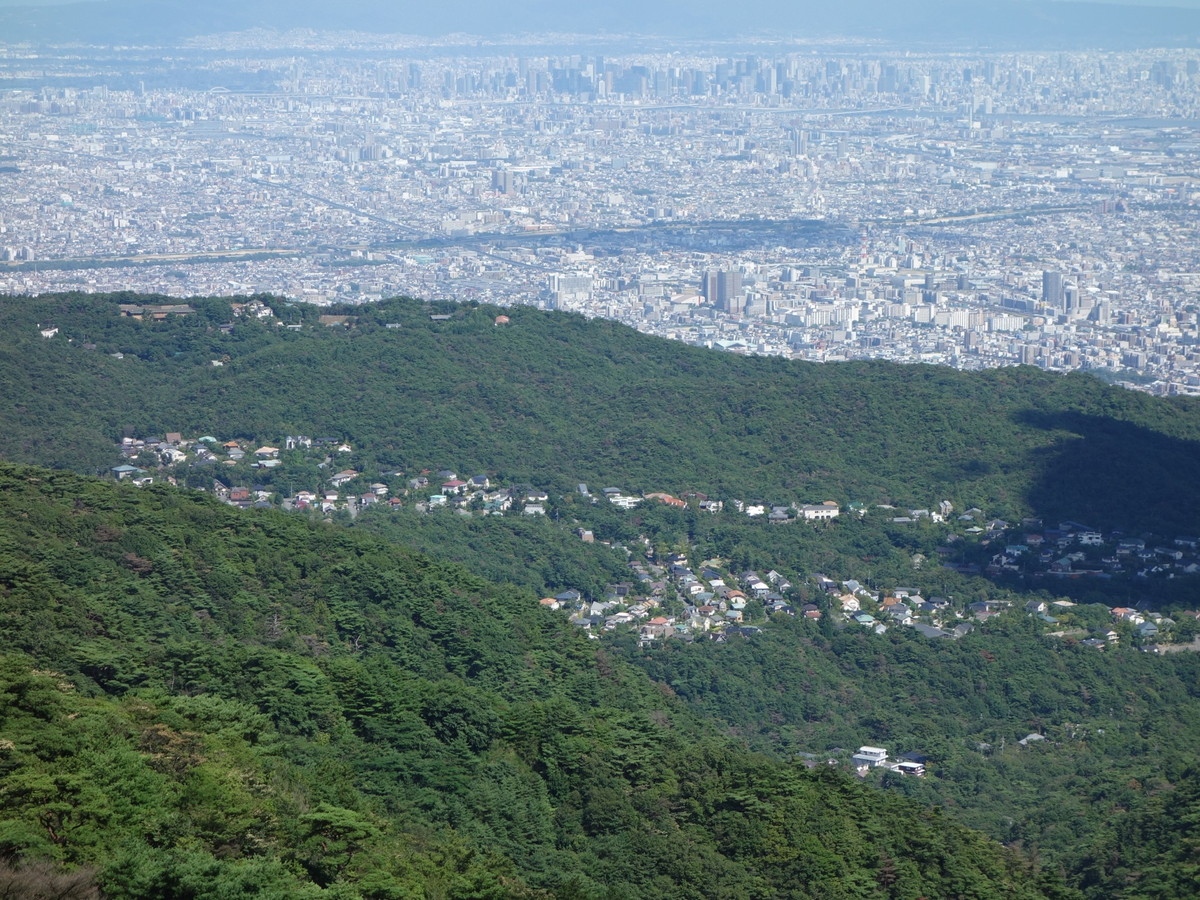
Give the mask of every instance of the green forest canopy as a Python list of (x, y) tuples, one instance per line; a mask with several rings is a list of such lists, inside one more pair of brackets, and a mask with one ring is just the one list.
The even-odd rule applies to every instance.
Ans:
[[(1195, 818), (1195, 656), (1154, 660), (1127, 649), (1107, 656), (1047, 643), (1014, 619), (952, 645), (779, 624), (757, 641), (641, 652), (620, 642), (586, 642), (520, 589), (502, 588), (375, 538), (270, 515), (240, 514), (188, 493), (111, 487), (44, 470), (5, 467), (0, 553), (0, 621), (5, 629), (3, 765), (5, 878), (58, 878), (48, 859), (115, 896), (480, 896), (1056, 896), (1064, 890), (980, 837), (920, 811), (937, 805), (1038, 857), (1094, 898), (1194, 896), (1198, 866), (1185, 824)], [(285, 433), (332, 434), (352, 441), (360, 469), (456, 468), (570, 492), (579, 481), (677, 493), (692, 489), (753, 500), (980, 504), (991, 512), (1196, 534), (1198, 407), (1190, 400), (1165, 400), (1025, 368), (974, 374), (882, 364), (814, 365), (713, 353), (647, 337), (612, 323), (518, 308), (497, 328), (494, 309), (402, 301), (335, 311), (267, 299), (288, 327), (234, 318), (228, 300), (193, 299), (194, 314), (150, 323), (119, 317), (116, 304), (146, 297), (7, 298), (0, 308), (0, 456), (69, 469), (106, 472), (121, 435), (181, 431), (277, 441)], [(460, 539), (472, 564), (509, 579), (520, 548), (546, 564), (516, 579), (529, 586), (561, 579), (562, 538), (541, 523), (491, 527), (408, 519), (387, 530), (428, 547)], [(779, 759), (869, 736), (934, 754), (933, 778), (889, 783), (918, 806)], [(705, 539), (763, 554), (754, 537), (705, 519)], [(805, 538), (796, 557), (833, 560), (857, 547), (822, 547)], [(1027, 728), (1051, 740), (1021, 750), (992, 740)], [(615, 575), (612, 559), (579, 554), (596, 583)], [(327, 311), (356, 317), (351, 328), (319, 325)]]
[(112, 897), (563, 898), (1069, 898), (1074, 892), (1009, 851), (933, 811), (853, 783), (842, 774), (754, 754), (687, 711), (644, 676), (519, 591), (503, 588), (377, 539), (275, 512), (240, 512), (196, 493), (89, 481), (77, 475), (0, 464), (0, 623), (6, 651), (0, 661), (0, 879), (60, 879), (45, 861), (74, 872)]
[[(504, 310), (511, 322), (497, 327), (494, 308), (429, 304), (403, 299), (341, 310), (310, 307), (267, 298), (284, 324), (232, 316), (228, 299), (193, 299), (194, 314), (144, 322), (118, 316), (117, 305), (139, 296), (6, 298), (0, 314), (0, 456), (94, 473), (115, 464), (114, 448), (122, 434), (207, 433), (276, 441), (286, 434), (330, 434), (353, 441), (359, 465), (408, 470), (451, 467), (567, 491), (580, 482), (680, 493), (689, 489), (765, 502), (892, 502), (926, 507), (942, 498), (1012, 516), (1064, 517), (1107, 528), (1195, 531), (1200, 488), (1200, 404), (1188, 399), (1163, 399), (1108, 386), (1084, 375), (1054, 375), (1023, 367), (968, 374), (941, 367), (873, 363), (817, 364), (717, 353), (643, 335), (612, 322), (526, 308)], [(352, 315), (351, 325), (321, 326), (320, 313)], [(36, 326), (53, 322), (58, 336), (44, 340)]]

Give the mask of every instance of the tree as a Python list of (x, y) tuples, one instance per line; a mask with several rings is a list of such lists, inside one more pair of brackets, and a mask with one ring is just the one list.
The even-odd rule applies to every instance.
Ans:
[(357, 856), (365, 851), (372, 840), (380, 834), (380, 827), (362, 813), (321, 803), (314, 812), (300, 816), (300, 841), (296, 854), (315, 882), (323, 886), (328, 886), (348, 870)]

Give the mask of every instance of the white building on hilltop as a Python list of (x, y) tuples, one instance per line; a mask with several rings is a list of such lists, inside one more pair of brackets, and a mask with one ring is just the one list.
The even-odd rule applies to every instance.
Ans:
[(886, 749), (866, 746), (861, 746), (857, 753), (853, 755), (852, 760), (856, 768), (871, 768), (881, 766), (886, 763), (888, 754)]

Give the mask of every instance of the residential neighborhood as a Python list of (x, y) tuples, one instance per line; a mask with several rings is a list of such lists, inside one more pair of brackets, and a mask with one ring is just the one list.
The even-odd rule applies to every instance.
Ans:
[[(1200, 610), (1162, 613), (1139, 604), (1110, 606), (1051, 596), (1020, 600), (946, 596), (917, 587), (923, 568), (939, 566), (990, 579), (1022, 578), (1049, 586), (1082, 579), (1191, 577), (1197, 573), (1199, 540), (1188, 537), (1157, 540), (1105, 531), (1073, 520), (1050, 524), (1030, 517), (1013, 523), (975, 507), (959, 512), (945, 499), (917, 509), (780, 498), (762, 502), (713, 497), (701, 491), (638, 491), (615, 485), (594, 490), (580, 481), (568, 498), (529, 484), (510, 484), (488, 472), (463, 472), (454, 467), (376, 474), (354, 467), (354, 446), (338, 436), (279, 435), (267, 440), (167, 433), (159, 437), (124, 437), (119, 449), (126, 462), (111, 469), (114, 478), (143, 486), (160, 481), (196, 486), (241, 509), (281, 509), (325, 519), (400, 508), (419, 516), (540, 518), (584, 544), (608, 546), (628, 574), (593, 593), (569, 587), (537, 601), (550, 614), (564, 617), (591, 640), (625, 641), (647, 654), (673, 644), (750, 642), (789, 621), (816, 634), (834, 629), (881, 635), (900, 628), (931, 642), (960, 641), (999, 616), (1009, 623), (1032, 622), (1043, 640), (1062, 641), (1096, 653), (1132, 646), (1153, 655), (1200, 650)], [(727, 516), (747, 527), (772, 532), (777, 527), (821, 531), (851, 525), (870, 515), (901, 534), (933, 528), (941, 543), (927, 561), (919, 552), (912, 557), (913, 584), (879, 583), (869, 568), (837, 575), (777, 567), (746, 568), (688, 545), (666, 551), (651, 533), (626, 542), (598, 539), (591, 511), (633, 519), (655, 504), (703, 516)], [(938, 761), (911, 743), (897, 755), (869, 740), (855, 751), (839, 748), (796, 756), (807, 767), (829, 766), (886, 784), (939, 776)], [(1061, 744), (1038, 731), (1013, 734), (1002, 741), (1029, 753), (1057, 752)], [(320, 474), (311, 486), (285, 493), (278, 490), (289, 468)], [(241, 483), (231, 475), (261, 474), (265, 483)]]
[[(894, 628), (910, 628), (929, 640), (956, 640), (1013, 607), (1008, 601), (926, 596), (916, 587), (874, 584), (868, 572), (837, 579), (821, 572), (737, 569), (721, 558), (692, 558), (693, 547), (661, 555), (647, 535), (632, 544), (599, 541), (586, 521), (588, 508), (603, 505), (625, 513), (649, 503), (767, 522), (769, 526), (824, 528), (842, 516), (877, 516), (893, 529), (936, 528), (941, 539), (934, 562), (966, 575), (1052, 586), (1063, 579), (1184, 578), (1200, 575), (1200, 538), (1181, 536), (1157, 541), (1100, 530), (1071, 520), (1050, 526), (1035, 518), (1011, 523), (973, 507), (957, 515), (950, 500), (912, 509), (821, 501), (751, 502), (736, 498), (716, 499), (703, 492), (634, 491), (613, 485), (595, 491), (579, 482), (570, 509), (571, 521), (558, 522), (585, 543), (605, 543), (624, 556), (630, 577), (591, 597), (571, 589), (541, 600), (542, 606), (562, 612), (593, 637), (616, 631), (634, 632), (643, 646), (669, 640), (725, 640), (754, 637), (778, 615), (883, 633)], [(159, 437), (123, 437), (118, 449), (125, 462), (111, 469), (112, 477), (142, 486), (161, 481), (211, 492), (223, 502), (242, 508), (277, 508), (315, 515), (356, 517), (367, 510), (409, 508), (420, 513), (482, 516), (560, 517), (563, 499), (531, 484), (504, 484), (487, 473), (461, 473), (452, 468), (368, 474), (350, 466), (355, 448), (340, 436), (281, 435), (267, 442), (168, 432)], [(1177, 621), (1152, 610), (1084, 604), (1064, 598), (1028, 601), (1021, 611), (1039, 621), (1045, 634), (1101, 651), (1126, 641), (1157, 653), (1192, 645), (1175, 641)], [(292, 471), (318, 473), (310, 485), (289, 491)], [(911, 557), (914, 577), (929, 560), (918, 552)]]

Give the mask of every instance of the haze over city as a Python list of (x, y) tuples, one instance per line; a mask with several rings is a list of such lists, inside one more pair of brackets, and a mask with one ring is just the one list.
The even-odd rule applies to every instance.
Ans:
[[(366, 302), (396, 294), (543, 306), (617, 319), (645, 331), (724, 350), (819, 360), (882, 358), (977, 368), (1023, 363), (1058, 370), (1083, 369), (1161, 394), (1200, 392), (1196, 301), (1200, 56), (1191, 37), (1197, 10), (1060, 3), (979, 3), (939, 20), (937, 3), (905, 8), (906, 26), (886, 29), (890, 6), (863, 4), (823, 12), (782, 5), (624, 4), (593, 12), (540, 3), (500, 9), (462, 2), (440, 8), (461, 14), (454, 33), (427, 38), (441, 20), (402, 7), (245, 4), (155, 4), (136, 47), (104, 37), (143, 5), (97, 0), (71, 10), (5, 9), (39, 37), (0, 45), (0, 256), (0, 292), (143, 290), (170, 295), (274, 293), (318, 303)], [(871, 10), (866, 31), (843, 28), (847, 11)], [(547, 31), (552, 23), (581, 26), (604, 20), (598, 33)], [(1095, 29), (1133, 20), (1141, 26), (1104, 40)], [(59, 43), (94, 26), (87, 45)], [(980, 37), (999, 17), (1011, 26)], [(303, 25), (338, 19), (336, 31)]]
[(345, 3), (210, 0), (195, 3), (155, 0), (94, 0), (70, 4), (0, 5), (0, 24), (9, 40), (71, 40), (143, 43), (246, 28), (312, 28), (437, 35), (454, 32), (487, 36), (556, 32), (615, 35), (632, 33), (722, 40), (750, 35), (780, 39), (822, 36), (945, 45), (949, 42), (1046, 48), (1108, 45), (1195, 45), (1200, 21), (1196, 0), (1178, 0), (1174, 3), (1081, 3), (1044, 0), (992, 0), (966, 3), (943, 0), (918, 0), (900, 5), (872, 0), (849, 0), (836, 4), (755, 0), (737, 4), (695, 3), (672, 0), (644, 3), (622, 0), (604, 4), (562, 4), (544, 0), (506, 5), (470, 0), (453, 0), (433, 5), (408, 0), (386, 3), (375, 0), (349, 0)]

